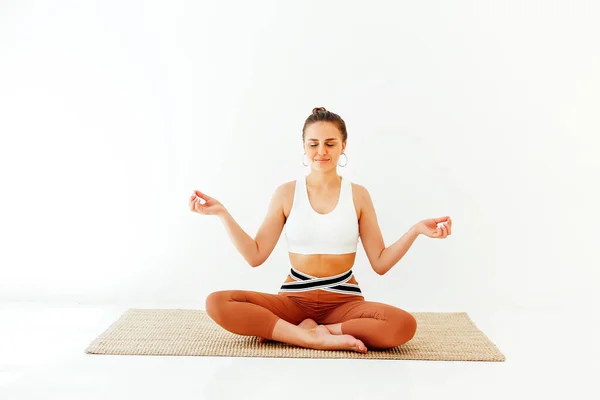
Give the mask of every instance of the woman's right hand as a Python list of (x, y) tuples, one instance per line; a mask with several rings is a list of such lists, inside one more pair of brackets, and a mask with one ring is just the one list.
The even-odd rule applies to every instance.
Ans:
[[(190, 198), (189, 206), (191, 211), (196, 212), (203, 215), (219, 215), (226, 211), (225, 210), (224, 206), (218, 201), (197, 190), (195, 190), (193, 194)], [(205, 202), (201, 204), (201, 198)]]

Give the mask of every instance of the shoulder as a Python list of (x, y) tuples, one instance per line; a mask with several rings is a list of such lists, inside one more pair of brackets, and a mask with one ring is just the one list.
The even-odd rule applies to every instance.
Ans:
[(277, 187), (273, 196), (275, 201), (278, 203), (282, 210), (285, 217), (289, 216), (293, 203), (296, 184), (296, 180), (291, 180), (293, 181), (288, 181), (281, 184)]
[(372, 200), (369, 192), (367, 188), (363, 185), (352, 182), (352, 190), (353, 198), (359, 217), (365, 212), (367, 212), (373, 208)]
[(352, 192), (354, 199), (362, 202), (363, 201), (370, 201), (370, 194), (366, 187), (363, 185), (352, 182)]
[(296, 184), (296, 180), (291, 180), (293, 181), (288, 181), (281, 184), (277, 187), (275, 191), (275, 195), (279, 197), (289, 197), (290, 195), (293, 197), (295, 189)]

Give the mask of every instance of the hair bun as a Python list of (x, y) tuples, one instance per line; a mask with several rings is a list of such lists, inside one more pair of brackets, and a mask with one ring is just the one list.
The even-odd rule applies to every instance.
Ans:
[(318, 107), (314, 108), (312, 112), (314, 116), (315, 115), (318, 114), (319, 111), (326, 112), (327, 110), (323, 107)]

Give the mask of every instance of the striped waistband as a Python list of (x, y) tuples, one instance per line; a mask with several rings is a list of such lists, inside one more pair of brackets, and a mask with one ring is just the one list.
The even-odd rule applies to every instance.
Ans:
[(283, 292), (300, 292), (320, 289), (332, 292), (361, 295), (363, 294), (357, 284), (347, 283), (351, 278), (353, 274), (352, 269), (348, 271), (338, 275), (320, 278), (309, 275), (291, 268), (290, 276), (294, 279), (294, 282), (287, 282), (282, 285), (280, 291)]

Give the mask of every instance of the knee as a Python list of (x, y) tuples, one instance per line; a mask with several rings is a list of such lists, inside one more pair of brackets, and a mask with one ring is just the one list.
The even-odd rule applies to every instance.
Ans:
[(394, 316), (388, 320), (390, 324), (385, 341), (386, 342), (384, 347), (390, 348), (402, 345), (410, 341), (415, 335), (417, 328), (417, 321), (411, 314), (400, 309)]
[(205, 308), (206, 312), (213, 320), (218, 321), (225, 305), (230, 298), (230, 291), (224, 290), (210, 293), (207, 297), (205, 301)]
[(417, 322), (414, 316), (409, 313), (403, 310), (395, 322), (396, 329), (395, 330), (395, 339), (397, 343), (396, 346), (404, 344), (410, 341), (414, 336), (416, 332), (417, 328)]

